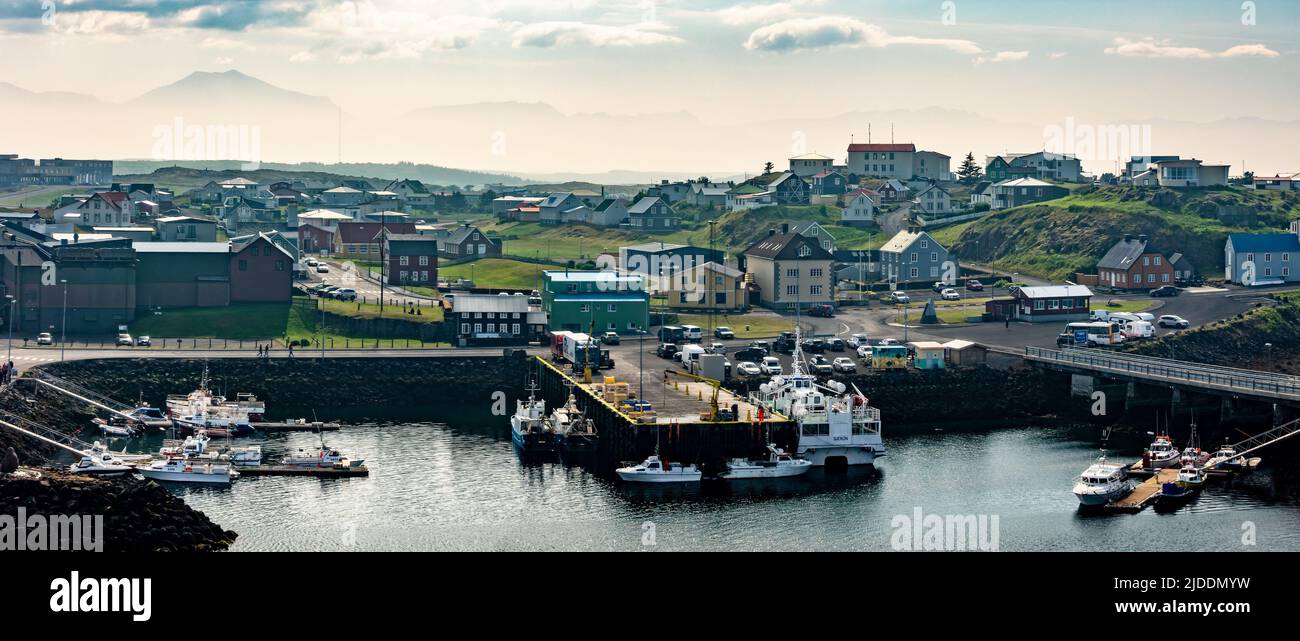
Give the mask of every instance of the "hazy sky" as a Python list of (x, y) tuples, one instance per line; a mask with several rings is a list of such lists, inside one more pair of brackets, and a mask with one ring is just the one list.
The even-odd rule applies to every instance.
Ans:
[(116, 0), (0, 0), (0, 79), (31, 90), (83, 91), (110, 101), (125, 100), (199, 70), (237, 69), (282, 87), (329, 97), (352, 113), (388, 114), (428, 105), (507, 100), (549, 102), (564, 112), (690, 112), (710, 122), (828, 115), (858, 110), (944, 106), (1048, 122), (1069, 116), (1097, 120), (1170, 116), (1191, 120), (1252, 116), (1293, 120), (1299, 92), (1295, 78), (1300, 3), (1281, 0), (1112, 2), (1065, 0), (1006, 1), (736, 0)]

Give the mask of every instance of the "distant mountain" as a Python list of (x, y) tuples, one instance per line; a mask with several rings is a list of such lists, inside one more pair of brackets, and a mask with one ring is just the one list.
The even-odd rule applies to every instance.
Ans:
[[(319, 174), (323, 176), (340, 176), (373, 179), (383, 182), (404, 178), (419, 180), (430, 186), (458, 186), (491, 184), (522, 185), (525, 181), (517, 176), (469, 171), (421, 164), (405, 163), (384, 164), (378, 163), (350, 163), (336, 164), (314, 163), (262, 163), (256, 172), (243, 171), (243, 162), (234, 160), (202, 161), (114, 160), (114, 170), (117, 175), (133, 175), (159, 181), (171, 185), (176, 176), (194, 176), (206, 172), (237, 172), (252, 179), (266, 179), (270, 172), (275, 180), (294, 174)], [(213, 178), (204, 176), (203, 184)], [(191, 171), (169, 171), (182, 169)]]
[(259, 79), (243, 74), (235, 69), (223, 72), (195, 72), (171, 84), (156, 88), (128, 102), (128, 106), (143, 108), (166, 105), (194, 108), (200, 105), (211, 105), (231, 102), (247, 104), (259, 109), (275, 106), (292, 106), (317, 110), (337, 110), (337, 106), (328, 98), (283, 89)]

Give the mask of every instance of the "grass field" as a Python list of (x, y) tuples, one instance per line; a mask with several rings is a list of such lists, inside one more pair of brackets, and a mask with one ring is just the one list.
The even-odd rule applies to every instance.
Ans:
[(539, 289), (541, 285), (541, 271), (557, 269), (558, 267), (507, 259), (493, 258), (486, 258), (438, 269), (440, 279), (451, 280), (458, 278), (472, 279), (477, 287), (508, 289)]
[[(156, 339), (173, 338), (214, 338), (234, 340), (299, 339), (303, 338), (314, 339), (320, 336), (320, 315), (313, 301), (300, 297), (293, 303), (237, 304), (226, 307), (194, 308), (164, 310), (159, 314), (141, 315), (130, 326), (130, 330), (135, 336), (147, 335)], [(378, 305), (360, 305), (339, 301), (324, 301), (324, 310), (335, 314), (365, 318), (379, 318)], [(421, 317), (402, 313), (401, 307), (386, 307), (383, 317), (422, 323), (434, 323), (442, 320), (442, 308), (423, 308)], [(372, 337), (331, 328), (327, 323), (325, 335), (326, 339), (355, 340)]]

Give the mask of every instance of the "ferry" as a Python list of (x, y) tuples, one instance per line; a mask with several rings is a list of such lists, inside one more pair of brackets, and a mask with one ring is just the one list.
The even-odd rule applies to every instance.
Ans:
[[(770, 382), (762, 384), (758, 394), (751, 395), (751, 401), (761, 409), (791, 418), (799, 427), (799, 439), (795, 454), (816, 466), (839, 465), (873, 465), (876, 458), (885, 455), (879, 409), (869, 406), (867, 397), (854, 385), (851, 390), (843, 383), (831, 380), (821, 384), (809, 373), (803, 359), (799, 334), (796, 329), (791, 374), (774, 376)], [(760, 410), (760, 422), (764, 414)]]

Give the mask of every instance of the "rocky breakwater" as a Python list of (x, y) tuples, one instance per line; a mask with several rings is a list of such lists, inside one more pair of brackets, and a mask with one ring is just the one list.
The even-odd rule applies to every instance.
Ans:
[[(8, 549), (19, 549), (15, 541), (4, 541), (4, 530), (27, 532), (26, 541), (33, 541), (33, 530), (46, 526), (57, 517), (76, 517), (82, 526), (78, 547), (67, 547), (72, 542), (65, 540), (63, 549), (90, 549), (111, 552), (182, 551), (210, 551), (227, 549), (238, 536), (235, 532), (224, 530), (202, 513), (193, 509), (155, 483), (131, 478), (108, 480), (69, 474), (55, 470), (23, 468), (19, 474), (0, 476), (0, 542)], [(37, 546), (25, 545), (26, 549), (52, 547), (51, 537)], [(26, 520), (25, 527), (16, 523), (21, 516)]]

